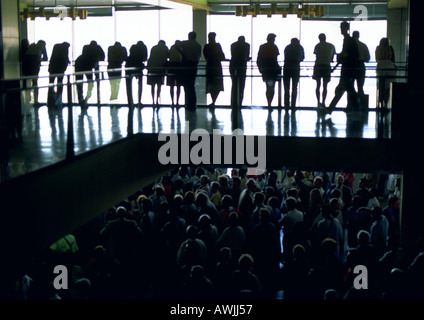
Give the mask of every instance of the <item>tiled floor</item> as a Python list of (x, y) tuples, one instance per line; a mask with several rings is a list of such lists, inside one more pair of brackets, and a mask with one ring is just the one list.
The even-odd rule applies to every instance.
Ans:
[[(223, 134), (231, 134), (234, 129), (239, 128), (247, 135), (265, 135), (272, 136), (357, 138), (372, 139), (389, 137), (390, 124), (385, 120), (384, 126), (378, 124), (377, 118), (379, 113), (374, 110), (364, 113), (345, 113), (343, 109), (334, 111), (332, 115), (325, 118), (319, 117), (315, 108), (300, 108), (295, 111), (276, 108), (269, 109), (261, 107), (245, 107), (237, 114), (233, 114), (231, 109), (227, 107), (218, 107), (212, 110), (207, 107), (200, 107), (193, 111), (189, 111), (182, 107), (178, 109), (167, 106), (156, 108), (145, 106), (141, 108), (135, 108), (133, 118), (133, 133), (155, 133), (190, 132), (196, 128), (201, 128), (210, 132), (214, 129), (220, 129)], [(23, 136), (22, 141), (11, 144), (9, 148), (9, 160), (7, 166), (8, 178), (12, 178), (38, 169), (65, 159), (66, 153), (68, 126), (68, 107), (51, 113), (45, 105), (38, 108), (30, 108), (23, 120)], [(104, 105), (100, 107), (90, 106), (86, 113), (82, 113), (79, 107), (73, 107), (74, 151), (77, 155), (126, 137), (128, 133), (128, 106), (112, 107)], [(385, 118), (390, 118), (390, 112)]]

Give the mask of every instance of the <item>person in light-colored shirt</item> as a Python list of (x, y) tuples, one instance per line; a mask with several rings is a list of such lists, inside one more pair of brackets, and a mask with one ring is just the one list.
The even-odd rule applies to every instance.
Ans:
[[(318, 107), (322, 106), (325, 107), (325, 102), (327, 95), (327, 86), (331, 79), (331, 64), (333, 61), (335, 53), (335, 49), (334, 45), (326, 41), (326, 35), (322, 32), (318, 37), (320, 42), (316, 45), (314, 49), (314, 53), (316, 56), (313, 75), (312, 78), (317, 81), (316, 91), (316, 95), (318, 103)], [(321, 80), (323, 85), (322, 98), (321, 100)]]

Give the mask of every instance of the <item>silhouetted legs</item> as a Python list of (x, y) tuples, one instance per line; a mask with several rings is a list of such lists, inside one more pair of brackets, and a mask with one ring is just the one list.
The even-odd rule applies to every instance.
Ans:
[[(152, 99), (154, 106), (155, 104), (158, 105), (159, 103), (159, 99), (161, 91), (161, 84), (159, 83), (155, 83), (151, 85), (151, 91)], [(156, 96), (155, 94), (155, 87), (156, 89)], [(155, 98), (156, 97), (156, 100)]]
[(273, 80), (269, 80), (265, 82), (266, 84), (266, 95), (268, 106), (269, 107), (271, 107), (272, 102), (275, 92), (275, 81)]
[[(318, 106), (322, 106), (325, 107), (326, 105), (325, 103), (328, 91), (327, 88), (328, 88), (328, 84), (330, 80), (326, 78), (317, 78), (319, 79), (316, 79), (317, 84), (316, 89), (316, 94), (318, 105)], [(321, 96), (321, 81), (322, 83), (322, 99)]]
[[(297, 89), (299, 81), (299, 77), (295, 76), (293, 77), (289, 76), (285, 76), (283, 77), (284, 89), (284, 106), (287, 108), (292, 107), (293, 109), (296, 105), (297, 93)], [(291, 90), (291, 100), (290, 97), (290, 88)], [(291, 84), (291, 89), (290, 87)]]
[(191, 109), (195, 109), (197, 105), (197, 100), (195, 86), (195, 82), (197, 74), (197, 66), (198, 62), (194, 61), (184, 61), (182, 65), (182, 66), (186, 68), (184, 71), (183, 82), (185, 93), (185, 102), (186, 108)]
[(347, 92), (348, 98), (348, 105), (347, 109), (358, 109), (358, 99), (357, 94), (354, 88), (354, 79), (353, 75), (345, 74), (342, 69), (342, 72), (339, 83), (335, 90), (335, 95), (329, 106), (326, 111), (327, 114), (331, 114), (335, 109), (337, 104), (343, 96), (345, 92)]
[(233, 74), (231, 76), (232, 83), (231, 100), (231, 105), (241, 107), (244, 95), (244, 94), (246, 75), (246, 71), (244, 70), (237, 70), (235, 71), (240, 73), (239, 75)]
[[(49, 107), (52, 107), (56, 105), (61, 105), (62, 100), (63, 84), (63, 75), (59, 76), (50, 76), (49, 80), (48, 99), (47, 103)], [(55, 88), (54, 83), (56, 78), (57, 78), (56, 91)]]
[[(177, 86), (172, 85), (171, 87), (170, 85), (170, 92), (172, 104), (173, 106), (176, 105), (178, 106), (179, 105), (179, 101), (181, 92), (181, 86), (179, 85), (175, 85)], [(175, 99), (175, 94), (176, 96), (176, 102)]]

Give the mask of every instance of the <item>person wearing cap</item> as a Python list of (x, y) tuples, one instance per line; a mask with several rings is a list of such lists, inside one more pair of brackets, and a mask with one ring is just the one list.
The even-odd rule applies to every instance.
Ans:
[(268, 107), (270, 107), (275, 93), (275, 83), (281, 73), (281, 68), (278, 63), (277, 59), (280, 53), (278, 48), (275, 44), (276, 34), (270, 33), (267, 37), (267, 42), (261, 45), (258, 52), (257, 63), (259, 70), (262, 75), (262, 79), (266, 84), (266, 96), (268, 104)]

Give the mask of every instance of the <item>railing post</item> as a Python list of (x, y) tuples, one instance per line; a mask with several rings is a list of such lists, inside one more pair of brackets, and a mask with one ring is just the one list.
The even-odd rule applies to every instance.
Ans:
[(282, 78), (280, 75), (278, 78), (278, 107), (281, 108), (282, 106), (282, 88), (281, 81), (282, 83)]
[(73, 123), (73, 115), (72, 96), (72, 92), (71, 75), (67, 75), (67, 83), (68, 105), (68, 115), (67, 136), (67, 146), (66, 159), (71, 159), (75, 156), (74, 149), (74, 144)]

